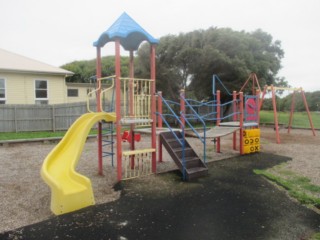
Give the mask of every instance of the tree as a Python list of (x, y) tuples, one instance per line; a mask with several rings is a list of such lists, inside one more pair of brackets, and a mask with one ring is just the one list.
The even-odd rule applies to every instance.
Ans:
[[(66, 64), (60, 67), (75, 73), (74, 74), (74, 75), (67, 78), (66, 80), (67, 82), (71, 82), (88, 83), (89, 81), (93, 79), (91, 78), (96, 76), (96, 59), (91, 59), (93, 60), (88, 60), (76, 61), (69, 63)], [(110, 76), (115, 74), (115, 67), (114, 69), (115, 60), (114, 56), (105, 56), (107, 57), (102, 57), (101, 61), (102, 69), (102, 76)], [(128, 76), (129, 68), (129, 57), (121, 57), (121, 71), (122, 75), (127, 77)]]
[[(266, 84), (275, 84), (280, 83), (286, 85), (285, 79), (277, 76), (278, 72), (281, 67), (281, 60), (284, 55), (280, 41), (273, 41), (271, 35), (259, 29), (251, 33), (243, 31), (234, 31), (229, 28), (212, 28), (205, 30), (198, 30), (187, 33), (182, 33), (178, 35), (168, 35), (160, 38), (160, 42), (157, 48), (157, 89), (168, 93), (171, 99), (177, 97), (179, 88), (186, 88), (186, 90), (192, 90), (194, 94), (199, 100), (212, 97), (212, 75), (217, 74), (222, 80), (229, 90), (239, 90), (251, 72), (256, 72), (262, 86)], [(147, 58), (146, 44), (139, 48), (138, 55), (139, 59)], [(138, 68), (149, 71), (143, 66), (145, 63), (141, 61)]]
[[(308, 107), (310, 111), (319, 111), (320, 109), (320, 91), (316, 91), (314, 92), (305, 92), (305, 96), (307, 101)], [(281, 98), (277, 93), (276, 96), (276, 103), (277, 111), (287, 111), (285, 112), (291, 111), (291, 107), (293, 99), (293, 93), (291, 93)], [(306, 109), (300, 92), (296, 92), (294, 101), (295, 105), (294, 111), (300, 112), (302, 111), (306, 111)], [(273, 110), (271, 94), (268, 94), (268, 98), (265, 98), (262, 106), (262, 110)]]

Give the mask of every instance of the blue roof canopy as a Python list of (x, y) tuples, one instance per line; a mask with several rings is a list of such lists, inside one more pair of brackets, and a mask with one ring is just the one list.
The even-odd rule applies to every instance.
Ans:
[(96, 47), (103, 47), (106, 43), (114, 41), (118, 38), (120, 39), (120, 43), (124, 49), (129, 51), (131, 50), (135, 51), (143, 41), (147, 41), (151, 44), (158, 44), (159, 40), (154, 38), (148, 33), (137, 23), (126, 13), (124, 12), (113, 24), (111, 27), (101, 34), (98, 40), (92, 44)]

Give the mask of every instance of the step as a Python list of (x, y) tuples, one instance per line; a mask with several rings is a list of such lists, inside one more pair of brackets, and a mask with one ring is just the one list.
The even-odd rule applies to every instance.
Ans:
[(196, 168), (191, 168), (186, 170), (187, 172), (187, 179), (190, 180), (204, 176), (206, 176), (208, 173), (208, 168), (206, 167), (194, 167)]
[[(190, 157), (196, 157), (197, 155), (194, 151), (193, 149), (188, 147), (189, 148), (185, 148), (184, 155), (185, 158)], [(174, 154), (180, 159), (180, 162), (183, 155), (183, 149), (181, 147), (179, 148), (172, 149)]]
[(179, 142), (178, 140), (174, 139), (167, 141), (167, 144), (171, 146), (171, 148), (177, 148), (182, 146), (182, 141)]
[(169, 143), (171, 142), (175, 142), (179, 140), (178, 139), (181, 141), (183, 141), (183, 138), (177, 138), (179, 139), (175, 138), (170, 138), (165, 140)]
[[(171, 149), (175, 152), (182, 152), (183, 150), (183, 148), (182, 147), (176, 147), (178, 148), (173, 148)], [(193, 150), (193, 149), (189, 147), (185, 147), (184, 150), (187, 151)]]
[(195, 179), (195, 178), (207, 175), (208, 170), (203, 162), (196, 153), (190, 145), (187, 140), (183, 138), (180, 132), (175, 132), (177, 137), (183, 141), (185, 140), (184, 145), (185, 143), (184, 149), (181, 145), (178, 139), (174, 135), (174, 134), (170, 132), (160, 133), (160, 140), (163, 145), (166, 149), (174, 161), (182, 172), (184, 168), (182, 160), (183, 155), (185, 159), (186, 179), (185, 180)]
[[(192, 156), (190, 157), (185, 157), (186, 167), (188, 169), (194, 168), (197, 167), (203, 166), (203, 164), (201, 160), (200, 160), (198, 156)], [(183, 163), (181, 159), (181, 163), (183, 166)]]

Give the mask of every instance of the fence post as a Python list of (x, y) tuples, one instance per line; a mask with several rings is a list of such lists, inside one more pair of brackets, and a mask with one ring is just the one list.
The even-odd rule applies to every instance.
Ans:
[(18, 107), (14, 106), (14, 120), (15, 132), (17, 133), (18, 132), (17, 119), (17, 109), (16, 108)]
[(52, 105), (52, 131), (55, 132), (56, 131), (56, 127), (54, 126), (56, 126), (55, 121), (55, 105)]

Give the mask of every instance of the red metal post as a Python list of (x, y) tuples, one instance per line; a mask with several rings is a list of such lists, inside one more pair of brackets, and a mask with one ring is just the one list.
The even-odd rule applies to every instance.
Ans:
[(276, 99), (275, 90), (273, 85), (271, 85), (272, 97), (272, 101), (274, 113), (274, 126), (276, 133), (276, 141), (279, 145), (280, 144), (280, 140), (279, 129), (278, 119), (276, 103)]
[(117, 149), (117, 153), (116, 151), (117, 159), (117, 173), (118, 181), (122, 181), (122, 148), (121, 127), (121, 123), (120, 125), (121, 117), (121, 84), (120, 80), (121, 72), (120, 66), (121, 68), (120, 49), (120, 40), (116, 38), (115, 45), (115, 67), (116, 81), (115, 85), (116, 91), (116, 107), (115, 105), (116, 111), (116, 139), (117, 145), (116, 143)]
[[(237, 96), (236, 91), (233, 91), (233, 115), (234, 113), (233, 117), (233, 121), (237, 121), (237, 115), (235, 114), (237, 111)], [(235, 151), (237, 146), (236, 141), (236, 137), (237, 135), (236, 130), (233, 134), (233, 148)]]
[(160, 140), (160, 136), (159, 135), (158, 148), (158, 162), (163, 162), (162, 153), (162, 144)]
[[(221, 111), (221, 101), (220, 90), (217, 90), (216, 94), (217, 96), (217, 115), (216, 126), (219, 126), (220, 125)], [(221, 141), (219, 136), (217, 139), (216, 145), (217, 144), (216, 152), (218, 153), (222, 152), (220, 151), (221, 149)]]
[[(130, 117), (133, 117), (135, 113), (134, 112), (134, 94), (133, 90), (134, 84), (134, 57), (132, 49), (130, 52), (129, 73), (129, 79), (130, 77), (129, 84), (129, 113)], [(131, 124), (131, 130), (133, 130), (134, 126), (135, 125)]]
[(301, 90), (301, 92), (304, 104), (307, 112), (310, 125), (313, 135), (313, 136), (317, 136), (316, 135), (314, 127), (311, 116), (307, 102), (305, 95), (303, 90)]
[(261, 93), (261, 90), (259, 82), (256, 74), (255, 73), (251, 73), (253, 74), (253, 78), (254, 80), (253, 81), (257, 84), (258, 88), (258, 89)]
[[(162, 114), (162, 92), (160, 91), (158, 91), (158, 114), (159, 112), (158, 117), (158, 128), (162, 128), (163, 126), (163, 124), (162, 119), (160, 115)], [(163, 161), (162, 156), (162, 144), (160, 140), (160, 136), (159, 135), (158, 142), (158, 162), (162, 162)]]
[(263, 92), (262, 93), (261, 100), (260, 101), (259, 110), (261, 110), (264, 98), (268, 87), (267, 84), (264, 88)]
[(244, 127), (243, 129), (244, 115), (244, 107), (243, 96), (243, 92), (240, 92), (239, 95), (239, 112), (240, 110), (239, 118), (240, 134), (240, 138), (239, 136), (240, 144), (239, 142), (240, 148), (240, 155), (243, 155), (244, 153), (243, 137), (243, 133)]
[(257, 117), (256, 121), (258, 125), (258, 129), (260, 126), (260, 106), (259, 108), (260, 104), (260, 95), (261, 93), (259, 89), (256, 91), (256, 111)]
[(249, 74), (249, 76), (239, 91), (240, 92), (244, 91), (243, 90), (250, 80), (252, 76), (252, 74), (253, 73)]
[[(135, 113), (134, 112), (134, 94), (133, 90), (134, 80), (134, 55), (132, 50), (130, 50), (129, 72), (129, 78), (130, 76), (129, 85), (129, 113), (130, 117), (133, 117)], [(134, 124), (130, 124), (130, 132), (131, 136), (130, 149), (133, 150), (135, 149), (134, 130)], [(135, 166), (134, 159), (135, 155), (131, 155), (131, 169), (134, 169), (134, 164)]]
[(252, 86), (252, 95), (255, 95), (255, 82), (254, 77), (253, 75)]
[(182, 125), (179, 127), (182, 128), (180, 129), (185, 128), (185, 120), (183, 116), (181, 116), (185, 114), (185, 104), (184, 100), (185, 96), (185, 91), (186, 90), (182, 89), (180, 91), (180, 115), (181, 113), (180, 120)]
[[(96, 96), (97, 111), (100, 112), (101, 112), (101, 100), (100, 96), (101, 92), (101, 79), (100, 81), (101, 75), (101, 48), (99, 47), (97, 47), (96, 52), (97, 53), (96, 60), (96, 74), (98, 90)], [(102, 126), (101, 122), (98, 122), (98, 132), (97, 136), (98, 146), (98, 173), (99, 175), (103, 175), (103, 166), (102, 147)]]
[(295, 105), (295, 97), (296, 91), (294, 91), (292, 95), (292, 98), (291, 107), (289, 120), (288, 127), (288, 132), (289, 134), (292, 126), (292, 124), (294, 111)]
[(158, 91), (158, 114), (159, 112), (158, 117), (158, 128), (162, 128), (163, 126), (163, 124), (162, 119), (160, 115), (162, 114), (162, 92), (160, 91)]
[[(156, 66), (156, 62), (155, 45), (152, 44), (150, 47), (150, 70), (151, 80), (153, 80), (151, 84), (151, 114), (152, 122), (151, 127), (152, 131), (151, 136), (151, 148), (157, 149), (156, 148), (157, 144), (156, 143), (156, 95), (155, 97), (156, 91)], [(152, 172), (155, 173), (156, 171), (156, 152), (152, 152)]]

